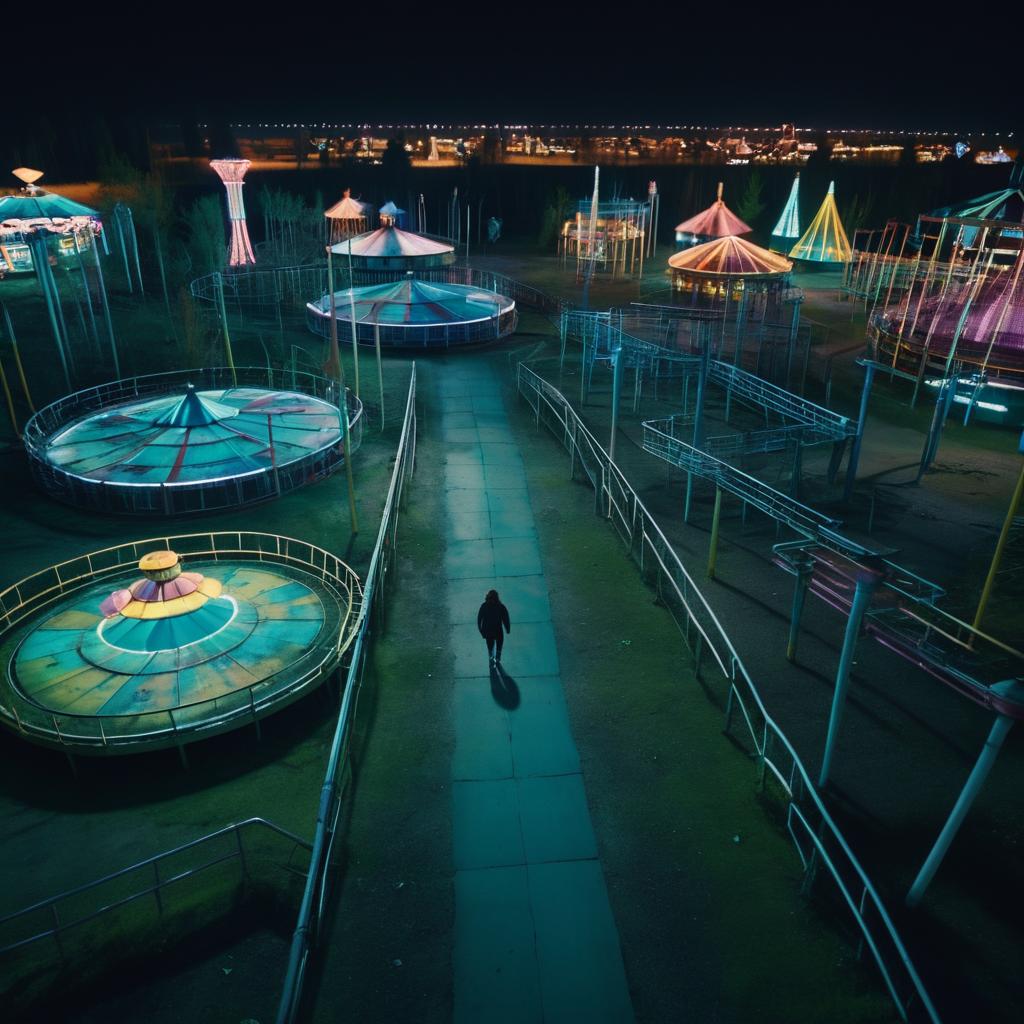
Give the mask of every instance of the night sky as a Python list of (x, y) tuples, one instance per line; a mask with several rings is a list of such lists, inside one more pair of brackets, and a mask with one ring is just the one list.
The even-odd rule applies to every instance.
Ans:
[(86, 38), (97, 59), (83, 77), (50, 75), (46, 31), (35, 50), (28, 37), (44, 23), (38, 14), (24, 21), (5, 80), (32, 82), (32, 97), (56, 119), (68, 112), (96, 111), (108, 116), (166, 120), (196, 119), (330, 121), (654, 123), (772, 125), (791, 120), (801, 126), (1012, 131), (1019, 120), (1019, 61), (999, 46), (1002, 35), (1016, 33), (1015, 17), (1001, 15), (997, 5), (984, 4), (984, 16), (954, 24), (937, 6), (915, 10), (907, 5), (762, 3), (756, 15), (729, 4), (617, 5), (612, 16), (578, 5), (546, 8), (478, 2), (471, 6), (420, 4), (409, 10), (365, 4), (317, 16), (311, 6), (278, 4), (279, 19), (256, 14), (256, 4), (160, 5), (143, 25), (139, 6), (119, 17), (111, 4), (61, 22), (63, 39)]

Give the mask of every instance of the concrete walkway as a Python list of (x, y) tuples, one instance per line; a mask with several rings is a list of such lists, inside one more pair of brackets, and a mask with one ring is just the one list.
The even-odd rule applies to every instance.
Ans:
[[(507, 1022), (631, 1021), (633, 1017), (617, 933), (599, 860), (577, 753), (569, 725), (548, 598), (522, 459), (509, 427), (498, 381), (488, 363), (449, 365), (439, 384), (441, 438), (445, 445), (445, 585), (450, 644), (454, 654), (453, 852), (455, 872), (454, 1015), (455, 1022)], [(489, 670), (486, 648), (476, 628), (476, 614), (487, 590), (494, 587), (509, 608), (512, 625), (499, 670)]]

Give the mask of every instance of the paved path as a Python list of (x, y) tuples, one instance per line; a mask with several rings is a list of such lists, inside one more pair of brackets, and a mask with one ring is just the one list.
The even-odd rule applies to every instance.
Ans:
[[(453, 851), (455, 864), (454, 1015), (455, 1022), (508, 1022), (631, 1021), (633, 1017), (615, 922), (612, 916), (564, 698), (548, 597), (521, 455), (509, 428), (498, 379), (484, 362), (448, 366), (439, 384), (440, 428), (446, 451), (444, 477), (446, 495), (444, 572), (450, 642), (454, 655)], [(489, 671), (486, 648), (476, 629), (476, 613), (487, 589), (497, 588), (513, 620), (500, 671)]]

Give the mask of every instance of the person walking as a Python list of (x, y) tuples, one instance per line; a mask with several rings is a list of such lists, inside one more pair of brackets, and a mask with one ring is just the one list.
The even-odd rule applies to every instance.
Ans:
[(508, 609), (501, 602), (497, 591), (492, 589), (487, 594), (485, 600), (479, 609), (477, 622), (480, 633), (486, 642), (490, 663), (494, 665), (500, 663), (504, 637), (503, 632), (511, 633)]

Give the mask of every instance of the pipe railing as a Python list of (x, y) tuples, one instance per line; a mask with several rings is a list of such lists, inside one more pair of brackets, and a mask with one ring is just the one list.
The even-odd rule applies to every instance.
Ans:
[[(101, 481), (66, 470), (48, 458), (48, 446), (55, 434), (90, 414), (149, 397), (183, 394), (190, 384), (203, 391), (241, 387), (298, 391), (340, 408), (341, 397), (337, 382), (316, 373), (264, 367), (209, 367), (124, 378), (71, 393), (40, 410), (25, 424), (24, 439), (32, 471), (41, 486), (53, 496), (68, 503), (121, 514), (186, 515), (269, 500), (332, 472), (344, 460), (340, 429), (336, 438), (292, 461), (248, 470), (219, 479), (145, 484)], [(346, 404), (350, 454), (362, 443), (363, 403), (346, 389)]]
[(725, 690), (725, 731), (733, 733), (733, 720), (739, 718), (742, 741), (757, 762), (762, 785), (768, 775), (781, 787), (787, 806), (788, 827), (804, 867), (806, 887), (823, 868), (835, 885), (877, 967), (901, 1019), (910, 1020), (912, 1015), (936, 1023), (940, 1018), (880, 896), (826, 808), (794, 746), (768, 712), (754, 682), (717, 617), (670, 544), (617, 465), (609, 457), (562, 394), (553, 386), (520, 362), (516, 376), (517, 390), (534, 412), (538, 425), (543, 421), (569, 450), (572, 470), (581, 466), (595, 491), (595, 510), (612, 523), (646, 580), (651, 583), (673, 617), (694, 659), (696, 676), (706, 683), (705, 662), (717, 667), (716, 677)]
[[(244, 878), (249, 870), (243, 838), (244, 831), (259, 826), (290, 841), (295, 848), (311, 850), (310, 843), (276, 824), (259, 816), (229, 825), (199, 838), (179, 845), (85, 884), (37, 902), (0, 918), (0, 935), (16, 930), (25, 921), (30, 933), (0, 945), (0, 957), (52, 937), (62, 961), (68, 957), (62, 936), (68, 932), (108, 913), (149, 896), (153, 896), (158, 913), (163, 913), (162, 891), (170, 885), (190, 879), (215, 866), (237, 858)], [(99, 896), (104, 901), (94, 910), (69, 918), (61, 914), (61, 907), (67, 904), (74, 906), (80, 904), (81, 898), (143, 871), (147, 873), (142, 886), (125, 895), (119, 891), (109, 897)], [(226, 836), (233, 836), (234, 841), (227, 850), (196, 866), (162, 875), (160, 869), (161, 864), (187, 852), (210, 846)], [(46, 924), (33, 926), (32, 917), (41, 917)]]
[(349, 747), (372, 629), (383, 629), (384, 595), (396, 554), (398, 519), (406, 482), (414, 473), (416, 448), (416, 369), (414, 363), (395, 464), (374, 549), (364, 583), (363, 602), (349, 657), (348, 667), (341, 703), (321, 791), (310, 865), (302, 902), (292, 939), (283, 990), (277, 1012), (277, 1024), (288, 1024), (296, 1020), (301, 1003), (306, 973), (318, 939), (327, 897), (327, 876), (342, 806), (343, 780), (348, 761)]

